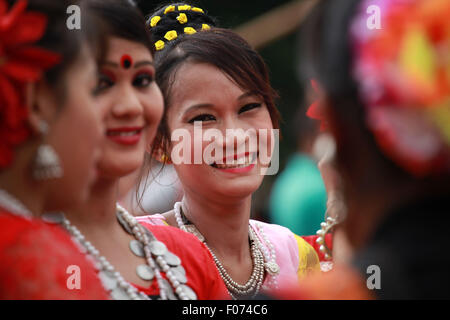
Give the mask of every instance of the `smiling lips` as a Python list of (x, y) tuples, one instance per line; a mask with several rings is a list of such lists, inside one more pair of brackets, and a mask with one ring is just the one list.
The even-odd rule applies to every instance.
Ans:
[(211, 166), (224, 172), (235, 173), (245, 173), (251, 171), (255, 165), (255, 161), (257, 157), (257, 153), (255, 152), (251, 153), (247, 152), (245, 154), (239, 155), (235, 155), (231, 157), (223, 157), (223, 164), (213, 163)]
[(130, 146), (132, 145), (136, 145), (140, 141), (142, 134), (143, 127), (122, 127), (124, 128), (120, 128), (108, 129), (106, 132), (107, 137), (118, 144)]

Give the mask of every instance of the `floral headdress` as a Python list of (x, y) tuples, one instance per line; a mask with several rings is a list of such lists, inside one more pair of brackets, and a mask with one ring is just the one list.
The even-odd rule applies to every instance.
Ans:
[[(203, 9), (197, 7), (193, 7), (189, 5), (168, 5), (162, 9), (162, 15), (154, 15), (149, 19), (148, 24), (150, 28), (154, 28), (160, 23), (161, 19), (165, 16), (169, 16), (175, 19), (180, 26), (183, 26), (182, 31), (183, 34), (193, 34), (197, 32), (196, 28), (192, 26), (187, 26), (188, 22), (188, 14), (195, 13), (204, 15), (205, 13)], [(165, 33), (163, 38), (155, 42), (155, 49), (159, 51), (164, 49), (166, 43), (177, 39), (178, 35), (177, 30), (170, 30)], [(197, 29), (201, 31), (212, 29), (210, 25), (206, 23), (202, 23)]]
[(31, 135), (27, 123), (27, 110), (24, 99), (24, 88), (27, 83), (38, 81), (42, 76), (44, 71), (57, 64), (60, 60), (60, 56), (56, 54), (32, 45), (43, 37), (47, 24), (47, 16), (37, 12), (26, 12), (27, 0), (18, 0), (8, 12), (8, 3), (4, 0), (0, 0), (0, 170), (10, 165), (14, 158), (14, 148), (25, 141)]
[[(351, 32), (355, 55), (354, 76), (359, 84), (361, 98), (366, 107), (367, 123), (370, 130), (374, 133), (377, 143), (384, 153), (406, 170), (418, 176), (425, 176), (450, 171), (450, 0), (389, 0), (367, 1), (361, 3), (361, 10), (354, 20)], [(367, 8), (371, 5), (376, 5), (380, 8), (381, 18), (381, 29), (370, 30), (367, 26)]]
[[(450, 0), (365, 0), (360, 3), (359, 10), (352, 23), (350, 32), (354, 61), (352, 73), (359, 87), (360, 98), (365, 108), (367, 126), (372, 132), (381, 151), (401, 167), (412, 174), (421, 177), (450, 172)], [(368, 10), (372, 5), (379, 7), (380, 19), (379, 28), (369, 28), (368, 23), (369, 15)], [(323, 114), (317, 111), (317, 106), (313, 105), (307, 112), (314, 118), (324, 120)]]

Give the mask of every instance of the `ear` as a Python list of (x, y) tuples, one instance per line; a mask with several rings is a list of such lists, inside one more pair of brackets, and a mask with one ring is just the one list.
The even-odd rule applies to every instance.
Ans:
[(28, 113), (28, 122), (31, 129), (35, 134), (41, 134), (41, 125), (43, 121), (49, 123), (55, 118), (57, 110), (57, 106), (54, 95), (52, 91), (47, 85), (41, 81), (36, 83), (27, 83), (25, 87), (25, 102)]

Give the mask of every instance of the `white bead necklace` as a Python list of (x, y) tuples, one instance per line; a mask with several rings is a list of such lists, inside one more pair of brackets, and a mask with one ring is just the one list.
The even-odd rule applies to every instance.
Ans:
[(0, 189), (0, 207), (6, 209), (9, 213), (26, 218), (32, 218), (32, 214), (30, 210), (26, 208), (26, 206), (6, 191), (2, 189)]
[(251, 295), (256, 296), (263, 284), (264, 280), (264, 271), (267, 271), (271, 278), (265, 288), (271, 287), (276, 289), (277, 285), (276, 278), (279, 272), (279, 268), (276, 262), (276, 254), (273, 246), (265, 234), (261, 225), (256, 223), (258, 230), (263, 237), (264, 241), (270, 252), (263, 246), (256, 233), (249, 223), (249, 235), (251, 242), (251, 250), (253, 261), (253, 268), (252, 273), (248, 281), (243, 286), (234, 281), (225, 269), (220, 261), (210, 247), (208, 246), (204, 237), (193, 224), (186, 225), (183, 221), (182, 216), (182, 207), (187, 210), (181, 202), (176, 202), (174, 208), (175, 218), (180, 229), (192, 233), (204, 243), (212, 255), (218, 270), (232, 298), (236, 299), (241, 296), (247, 296)]

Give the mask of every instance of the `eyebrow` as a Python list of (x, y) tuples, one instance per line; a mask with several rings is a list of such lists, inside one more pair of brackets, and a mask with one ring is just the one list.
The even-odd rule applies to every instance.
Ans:
[(240, 96), (239, 96), (237, 100), (241, 100), (246, 98), (248, 97), (255, 96), (259, 96), (258, 92), (254, 91), (249, 91), (245, 93)]
[[(184, 111), (184, 114), (196, 109), (207, 108), (213, 108), (214, 106), (214, 104), (208, 103), (199, 103), (201, 104), (196, 104), (191, 106)], [(251, 96), (255, 96), (259, 95), (255, 92), (257, 91), (249, 91), (244, 93), (237, 98), (237, 101), (239, 101)]]
[(193, 105), (188, 108), (183, 112), (184, 114), (188, 113), (193, 110), (197, 109), (206, 108), (212, 108), (213, 106), (213, 104), (205, 103), (200, 103), (202, 104), (197, 104)]

